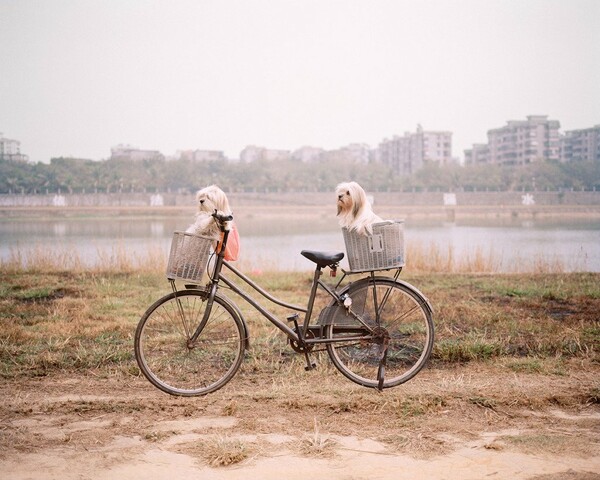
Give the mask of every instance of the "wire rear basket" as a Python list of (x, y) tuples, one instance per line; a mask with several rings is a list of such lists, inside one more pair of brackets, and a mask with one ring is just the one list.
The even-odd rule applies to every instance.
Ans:
[(197, 235), (185, 232), (176, 231), (173, 235), (166, 273), (169, 280), (183, 280), (191, 282), (201, 282), (204, 272), (206, 268), (214, 241), (210, 238)]
[(372, 225), (373, 235), (362, 235), (344, 228), (342, 230), (346, 248), (350, 271), (359, 272), (399, 268), (405, 266), (403, 220), (378, 222)]

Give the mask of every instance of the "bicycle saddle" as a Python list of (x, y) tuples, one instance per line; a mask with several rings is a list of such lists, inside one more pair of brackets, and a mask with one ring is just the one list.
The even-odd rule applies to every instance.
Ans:
[(301, 253), (304, 257), (315, 263), (320, 267), (324, 267), (332, 265), (337, 263), (344, 258), (344, 252), (322, 252), (318, 251), (302, 250)]

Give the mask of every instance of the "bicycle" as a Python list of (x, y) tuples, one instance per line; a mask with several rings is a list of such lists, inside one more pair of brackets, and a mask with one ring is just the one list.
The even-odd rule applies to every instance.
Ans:
[[(220, 247), (213, 248), (214, 240), (182, 232), (174, 232), (166, 275), (173, 291), (153, 303), (142, 316), (135, 332), (134, 349), (138, 366), (145, 377), (157, 388), (169, 394), (181, 396), (200, 396), (216, 391), (229, 382), (240, 368), (249, 345), (249, 330), (240, 308), (221, 291), (227, 288), (238, 295), (287, 336), (292, 349), (305, 357), (307, 371), (316, 368), (310, 357), (317, 346), (325, 347), (334, 366), (348, 379), (360, 385), (381, 390), (399, 385), (413, 378), (425, 365), (431, 353), (434, 339), (433, 310), (428, 300), (419, 290), (398, 278), (404, 264), (402, 255), (390, 256), (384, 245), (386, 234), (378, 235), (368, 236), (368, 262), (363, 265), (352, 242), (365, 242), (366, 237), (354, 238), (351, 232), (343, 230), (351, 267), (333, 287), (321, 280), (324, 269), (329, 268), (334, 276), (345, 253), (304, 250), (300, 253), (316, 265), (306, 308), (291, 304), (273, 296), (223, 258), (233, 216), (218, 215), (215, 211), (213, 215), (223, 233)], [(264, 307), (229, 278), (229, 273), (272, 303), (293, 311), (286, 323)], [(318, 291), (323, 291), (332, 298), (313, 322), (313, 307)], [(391, 239), (403, 248), (403, 241), (396, 228), (401, 222), (391, 224)], [(341, 282), (355, 274), (366, 275), (343, 286)], [(204, 286), (199, 286), (205, 270), (209, 271), (209, 282)], [(177, 289), (176, 280), (186, 281), (185, 290)], [(381, 276), (383, 270), (392, 272), (391, 276)], [(209, 257), (215, 258), (211, 273)]]

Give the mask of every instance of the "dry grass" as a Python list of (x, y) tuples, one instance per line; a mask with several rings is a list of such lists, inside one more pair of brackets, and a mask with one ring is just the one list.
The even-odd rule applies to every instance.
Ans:
[[(325, 458), (334, 456), (337, 446), (337, 442), (328, 436), (321, 433), (317, 419), (315, 417), (314, 422), (314, 428), (313, 432), (309, 434), (307, 433), (303, 435), (298, 444), (297, 449), (303, 456), (314, 457), (325, 457)], [(293, 448), (294, 452), (296, 449)]]
[[(94, 262), (87, 260), (75, 249), (64, 246), (55, 246), (51, 248), (39, 246), (23, 249), (12, 249), (7, 259), (0, 260), (2, 270), (14, 272), (25, 271), (48, 272), (61, 271), (90, 272), (129, 272), (163, 273), (166, 269), (167, 255), (162, 248), (156, 247), (148, 251), (143, 255), (131, 254), (124, 245), (117, 243), (110, 248), (97, 248)], [(547, 258), (540, 255), (529, 258), (516, 258), (509, 262), (504, 259), (502, 252), (492, 247), (479, 247), (466, 254), (458, 256), (453, 246), (443, 248), (435, 242), (427, 244), (409, 244), (406, 249), (407, 269), (414, 273), (563, 273), (567, 270), (563, 262), (555, 258)], [(277, 272), (279, 268), (268, 259), (254, 259), (254, 263), (261, 264), (260, 272)], [(581, 265), (575, 270), (586, 271), (585, 259), (581, 259)], [(237, 263), (242, 270), (253, 270), (244, 267), (244, 259)]]
[(123, 244), (117, 243), (112, 248), (96, 248), (96, 260), (92, 262), (86, 259), (75, 249), (58, 245), (51, 248), (39, 246), (23, 249), (11, 249), (8, 258), (0, 260), (0, 268), (7, 273), (30, 272), (60, 272), (65, 271), (81, 273), (97, 273), (102, 272), (119, 273), (123, 272), (128, 273), (138, 272), (145, 273), (164, 273), (167, 265), (167, 257), (162, 249), (157, 247), (149, 250), (143, 255), (131, 254)]
[(438, 455), (445, 453), (451, 449), (451, 445), (439, 437), (435, 432), (429, 431), (407, 430), (405, 429), (402, 433), (398, 433), (382, 436), (380, 440), (394, 451), (411, 454), (413, 457), (426, 459)]
[(212, 467), (224, 467), (240, 463), (257, 454), (257, 447), (250, 442), (244, 441), (238, 438), (232, 438), (218, 435), (206, 438), (194, 443), (186, 445), (182, 452), (192, 455), (201, 459), (203, 462)]
[[(408, 244), (406, 250), (407, 267), (411, 272), (420, 273), (533, 273), (539, 274), (546, 273), (565, 273), (567, 269), (564, 262), (554, 257), (546, 257), (539, 255), (528, 257), (513, 256), (511, 261), (506, 260), (502, 252), (492, 246), (485, 247), (480, 246), (465, 254), (458, 256), (453, 246), (443, 248), (435, 243), (424, 244)], [(574, 271), (586, 271), (586, 259), (582, 258), (579, 265), (570, 268)]]
[(566, 450), (573, 452), (578, 457), (586, 458), (596, 454), (598, 450), (598, 442), (594, 442), (590, 443), (589, 437), (578, 436), (567, 430), (546, 429), (544, 430), (538, 430), (522, 432), (516, 435), (505, 435), (498, 438), (497, 441), (500, 445), (504, 445), (508, 448), (522, 453), (531, 454), (538, 454), (542, 452), (559, 455)]
[[(436, 340), (431, 361), (434, 366), (464, 362), (500, 360), (507, 368), (519, 373), (565, 374), (564, 360), (572, 358), (600, 361), (600, 327), (600, 274), (575, 274), (495, 275), (437, 274), (402, 276), (426, 294), (435, 309)], [(93, 271), (80, 272), (25, 270), (17, 271), (1, 268), (2, 280), (0, 284), (0, 376), (45, 375), (53, 371), (91, 369), (104, 372), (136, 373), (131, 343), (136, 324), (144, 311), (157, 299), (169, 292), (170, 287), (161, 274), (141, 271), (112, 273)], [(246, 368), (279, 376), (288, 376), (302, 368), (303, 359), (291, 351), (285, 335), (257, 314), (254, 309), (229, 292), (229, 296), (239, 305), (249, 325), (252, 347), (245, 362)], [(305, 304), (312, 276), (305, 273), (272, 273), (255, 277), (257, 281), (277, 297), (299, 305)], [(281, 306), (272, 310), (283, 318), (289, 313)], [(327, 356), (320, 354), (319, 363), (328, 365)], [(328, 300), (323, 295), (320, 304)]]

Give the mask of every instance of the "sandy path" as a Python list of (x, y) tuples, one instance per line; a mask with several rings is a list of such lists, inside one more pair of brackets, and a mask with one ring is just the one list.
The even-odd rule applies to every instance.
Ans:
[[(393, 448), (376, 434), (376, 425), (359, 431), (354, 426), (343, 434), (332, 432), (332, 428), (309, 429), (312, 413), (288, 408), (289, 415), (283, 415), (276, 402), (257, 404), (256, 398), (274, 397), (274, 387), (256, 387), (260, 395), (247, 400), (242, 394), (218, 393), (208, 400), (179, 400), (155, 391), (141, 377), (127, 384), (114, 379), (48, 378), (8, 384), (2, 395), (0, 478), (14, 480), (37, 479), (151, 479), (200, 478), (208, 480), (328, 478), (332, 480), (383, 479), (561, 479), (600, 480), (600, 410), (595, 404), (576, 409), (545, 408), (499, 413), (474, 405), (470, 411), (463, 405), (450, 406), (403, 429), (395, 429), (393, 434), (405, 440)], [(242, 462), (227, 466), (210, 466), (206, 454), (207, 446), (220, 442), (243, 447), (246, 457)], [(224, 415), (233, 400), (239, 407), (233, 414)], [(328, 447), (321, 450), (301, 448), (320, 443)], [(425, 372), (424, 377), (442, 377), (439, 372)], [(382, 406), (391, 399), (380, 395)], [(281, 395), (282, 402), (289, 406), (290, 400)], [(299, 428), (293, 426), (297, 414)], [(76, 389), (86, 394), (70, 393)], [(415, 391), (422, 387), (416, 382)]]

